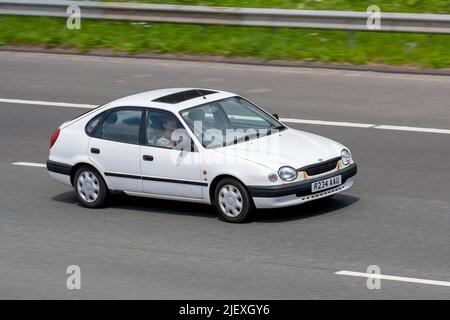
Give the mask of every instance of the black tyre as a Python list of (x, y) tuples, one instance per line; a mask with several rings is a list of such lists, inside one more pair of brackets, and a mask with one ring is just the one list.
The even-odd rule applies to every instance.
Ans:
[(253, 202), (247, 190), (238, 180), (231, 178), (225, 178), (218, 183), (215, 189), (214, 195), (215, 205), (221, 218), (228, 222), (237, 223), (243, 222), (249, 219), (253, 210)]
[(99, 208), (105, 205), (108, 194), (108, 189), (102, 177), (96, 170), (91, 167), (87, 166), (83, 166), (78, 169), (75, 174), (74, 179), (74, 188), (78, 199), (85, 207), (92, 208)]

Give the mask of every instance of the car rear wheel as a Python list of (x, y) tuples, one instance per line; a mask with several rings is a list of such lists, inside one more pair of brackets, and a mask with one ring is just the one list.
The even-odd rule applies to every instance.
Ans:
[(108, 193), (107, 187), (103, 179), (99, 173), (92, 168), (86, 166), (79, 168), (75, 174), (74, 186), (78, 200), (86, 207), (91, 208), (97, 208), (101, 207), (105, 204)]
[(249, 219), (253, 208), (253, 202), (247, 190), (237, 179), (227, 178), (220, 181), (215, 188), (215, 205), (220, 216), (227, 222), (239, 223)]

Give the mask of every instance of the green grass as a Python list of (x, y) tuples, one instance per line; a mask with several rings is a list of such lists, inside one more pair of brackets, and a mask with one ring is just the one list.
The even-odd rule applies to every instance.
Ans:
[(154, 3), (165, 3), (185, 5), (203, 5), (220, 6), (243, 7), (280, 8), (316, 10), (342, 10), (365, 11), (369, 5), (377, 4), (383, 12), (402, 12), (425, 13), (450, 13), (450, 0), (444, 0), (375, 0), (304, 0), (214, 0), (104, 0), (102, 1)]
[(450, 67), (450, 35), (435, 35), (431, 36), (416, 34), (357, 32), (355, 46), (349, 47), (347, 31), (326, 31), (280, 28), (276, 29), (264, 28), (217, 26), (181, 25), (158, 23), (137, 23), (109, 21), (82, 20), (81, 30), (67, 30), (65, 19), (36, 17), (10, 17), (0, 16), (0, 45), (13, 44), (41, 45), (50, 48), (54, 47), (73, 48), (83, 52), (93, 49), (104, 49), (130, 53), (171, 53), (226, 56), (251, 57), (262, 59), (281, 59), (363, 64), (370, 63), (380, 63), (396, 65), (408, 65), (426, 67)]

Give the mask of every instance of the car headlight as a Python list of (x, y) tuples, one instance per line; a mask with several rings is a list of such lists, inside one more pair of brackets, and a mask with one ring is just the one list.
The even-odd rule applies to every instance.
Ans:
[(283, 166), (278, 170), (278, 174), (281, 179), (285, 181), (291, 181), (296, 179), (297, 177), (297, 172), (294, 168), (287, 166)]
[(350, 150), (344, 149), (341, 152), (341, 158), (344, 165), (346, 165), (350, 164), (351, 160), (351, 155), (349, 151)]

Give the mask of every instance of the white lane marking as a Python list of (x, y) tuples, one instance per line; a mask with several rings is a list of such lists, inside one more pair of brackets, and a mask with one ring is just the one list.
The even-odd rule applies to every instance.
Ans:
[(92, 108), (96, 107), (95, 105), (70, 103), (58, 102), (38, 101), (32, 100), (12, 99), (1, 99), (0, 97), (0, 102), (8, 103), (23, 104), (37, 105), (48, 106), (64, 107), (77, 108)]
[(22, 166), (39, 167), (46, 167), (46, 164), (37, 163), (27, 162), (16, 162), (11, 164), (14, 164), (12, 165)]
[(301, 119), (287, 118), (280, 118), (280, 121), (285, 122), (293, 123), (312, 124), (320, 125), (337, 126), (352, 127), (367, 128), (371, 128), (377, 126), (374, 124), (359, 123), (347, 122), (339, 122), (331, 121), (313, 120)]
[(219, 82), (223, 80), (222, 78), (208, 78), (206, 79), (202, 79), (199, 81), (206, 82)]
[[(450, 134), (450, 130), (448, 129), (431, 128), (419, 127), (399, 126), (385, 125), (380, 125), (363, 123), (343, 122), (329, 121), (317, 120), (301, 119), (291, 118), (280, 118), (280, 121), (289, 123), (308, 124), (318, 125), (335, 126), (347, 127), (368, 128), (387, 130), (403, 131), (414, 132), (433, 133), (444, 134)], [(97, 107), (97, 105), (58, 102), (38, 101), (32, 100), (10, 99), (4, 99), (0, 98), (0, 103), (4, 102), (4, 103), (27, 104), (31, 105), (54, 106), (59, 107), (80, 108), (91, 109)]]
[(440, 286), (446, 286), (450, 287), (450, 282), (444, 281), (433, 280), (414, 278), (396, 276), (392, 276), (388, 275), (363, 273), (359, 272), (347, 271), (344, 270), (340, 271), (334, 273), (337, 275), (342, 275), (358, 277), (375, 278), (377, 279), (388, 280), (406, 282), (424, 284), (428, 284)]
[(153, 76), (153, 75), (149, 73), (150, 74), (136, 74), (131, 76), (131, 78), (148, 78)]
[(257, 89), (252, 89), (244, 91), (247, 93), (260, 93), (267, 92), (271, 91), (271, 89), (263, 88), (255, 88)]
[(446, 129), (428, 128), (418, 127), (400, 126), (380, 125), (379, 125), (374, 127), (376, 129), (390, 130), (407, 131), (422, 132), (433, 133), (450, 134), (450, 130)]

